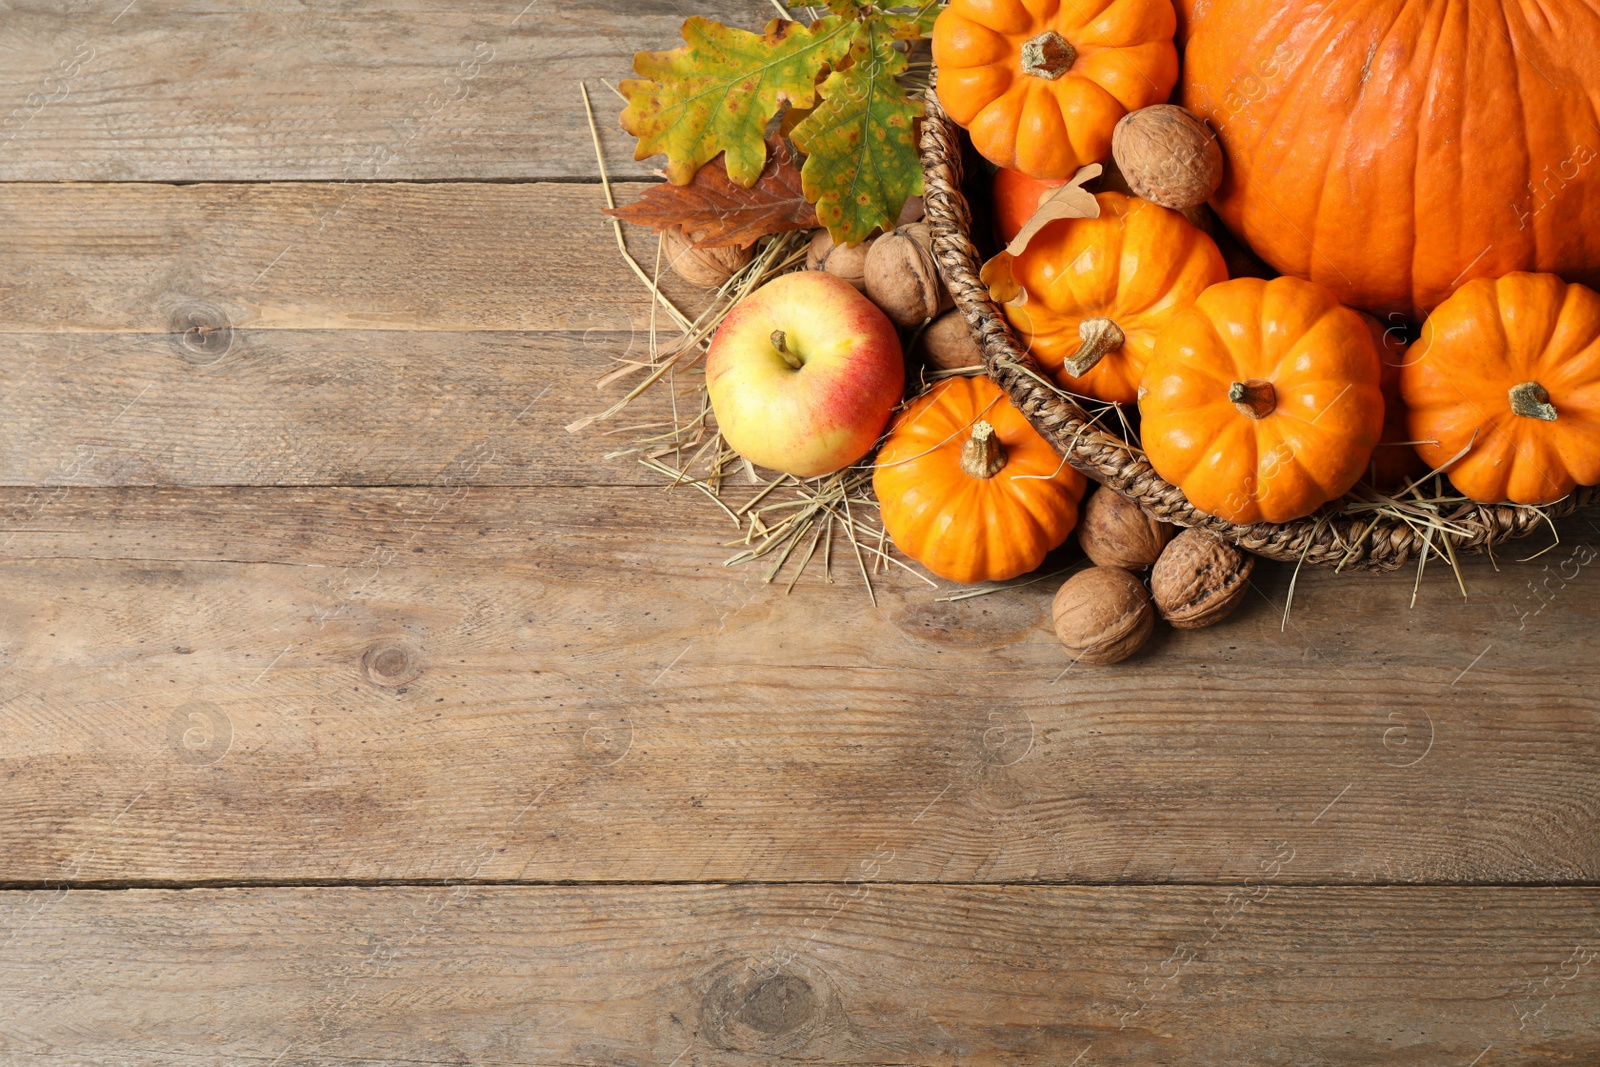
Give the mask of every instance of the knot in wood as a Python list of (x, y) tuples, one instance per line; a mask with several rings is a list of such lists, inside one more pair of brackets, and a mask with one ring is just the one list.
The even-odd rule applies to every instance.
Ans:
[(362, 670), (368, 681), (380, 687), (397, 689), (416, 679), (422, 672), (420, 652), (405, 639), (382, 639), (367, 649), (362, 658)]
[(787, 956), (781, 959), (747, 960), (722, 964), (709, 976), (701, 1006), (702, 1031), (714, 1048), (773, 1055), (795, 1051), (832, 1027), (830, 1016), (838, 1013), (828, 980), (804, 961)]
[(171, 314), (168, 325), (170, 338), (176, 352), (188, 362), (200, 365), (215, 363), (227, 355), (234, 345), (234, 331), (226, 314), (216, 305), (203, 301), (186, 301)]

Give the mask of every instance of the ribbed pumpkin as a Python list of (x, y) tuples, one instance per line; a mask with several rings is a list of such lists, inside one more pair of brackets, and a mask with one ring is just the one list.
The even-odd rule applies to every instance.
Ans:
[(990, 379), (957, 377), (938, 383), (897, 417), (877, 458), (873, 482), (883, 522), (896, 547), (940, 576), (961, 583), (1009, 579), (1037, 568), (1049, 551), (1064, 542), (1076, 525), (1086, 478), (1069, 468)]
[(1397, 326), (1386, 327), (1371, 316), (1363, 316), (1380, 357), (1380, 385), (1384, 400), (1384, 420), (1382, 433), (1362, 481), (1381, 491), (1390, 492), (1402, 489), (1428, 473), (1429, 469), (1411, 444), (1408, 414), (1400, 392), (1400, 377), (1407, 360), (1410, 347), (1403, 330)]
[(1109, 158), (1113, 127), (1127, 112), (1167, 100), (1178, 76), (1178, 57), (1173, 38), (1177, 18), (1169, 0), (953, 0), (936, 21), (931, 38), (939, 101), (951, 118), (970, 132), (975, 148), (993, 163), (1041, 179), (1069, 179), (1083, 166)]
[(1600, 0), (1181, 0), (1190, 32), (1183, 75), (1182, 102), (1216, 129), (1227, 157), (1226, 179), (1213, 202), (1230, 228), (1274, 268), (1327, 285), (1342, 302), (1381, 314), (1398, 311), (1420, 320), (1465, 278), (1494, 278), (1513, 271), (1548, 271), (1591, 284), (1600, 274), (1600, 100)]
[(1568, 285), (1556, 276), (1515, 273), (1495, 281), (1477, 280), (1465, 285), (1429, 318), (1401, 376), (1401, 389), (1410, 411), (1410, 429), (1422, 458), (1433, 467), (1443, 466), (1465, 450), (1466, 454), (1447, 467), (1451, 481), (1464, 495), (1485, 503), (1549, 504), (1566, 496), (1578, 485), (1600, 484), (1600, 296), (1581, 285)]
[(1302, 517), (1346, 492), (1364, 472), (1384, 424), (1379, 359), (1369, 327), (1359, 314), (1338, 304), (1326, 288), (1291, 277), (1270, 280), (1239, 278), (1210, 288), (1161, 331), (1141, 397), (1142, 441), (1148, 459), (1162, 478), (1178, 486), (1197, 508), (1234, 523), (1281, 522)]
[(1098, 194), (1100, 218), (1055, 220), (1038, 233), (1019, 256), (1001, 257), (985, 268), (984, 279), (1032, 355), (1065, 390), (1107, 401), (1133, 403), (1159, 330), (1208, 287), (1227, 279), (1226, 267), (1214, 241), (1178, 213), (1143, 200), (1109, 192)]

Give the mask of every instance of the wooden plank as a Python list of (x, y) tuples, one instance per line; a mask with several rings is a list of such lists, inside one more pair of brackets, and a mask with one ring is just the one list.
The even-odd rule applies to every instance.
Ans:
[(879, 607), (868, 606), (838, 550), (835, 586), (807, 576), (788, 598), (757, 571), (721, 569), (729, 527), (683, 491), (472, 489), (445, 481), (410, 490), (9, 490), (0, 495), (0, 702), (8, 817), (0, 823), (3, 876), (12, 885), (452, 878), (472, 855), (479, 880), (840, 880), (881, 849), (891, 881), (1240, 882), (1277, 863), (1282, 883), (1591, 882), (1600, 876), (1600, 716), (1592, 645), (1600, 624), (1588, 520), (1568, 524), (1564, 545), (1530, 565), (1467, 563), (1473, 598), (1462, 604), (1446, 569), (1431, 569), (1411, 610), (1412, 576), (1301, 574), (1288, 627), (1280, 621), (1292, 568), (1263, 565), (1246, 608), (1215, 630), (1162, 634), (1140, 658), (1119, 668), (1070, 670), (1047, 625), (1051, 583), (950, 604), (899, 571), (877, 577)]
[[(621, 260), (594, 186), (464, 184), (382, 185), (269, 184), (209, 186), (0, 186), (0, 257), (10, 266), (0, 290), (0, 332), (11, 331), (0, 373), (5, 416), (0, 422), (0, 484), (428, 484), (477, 454), (471, 477), (489, 484), (639, 484), (651, 481), (632, 459), (605, 460), (629, 440), (565, 434), (565, 425), (606, 408), (638, 378), (622, 380), (599, 393), (594, 384), (621, 360), (648, 361), (652, 320), (648, 290)], [(611, 427), (666, 418), (667, 402), (652, 394)], [(705, 297), (670, 278), (664, 286), (680, 307), (697, 312)], [(632, 244), (643, 262), (654, 269), (654, 240), (636, 232)], [(661, 344), (679, 335), (662, 321)]]
[(1418, 1067), (1596, 1062), (1600, 1045), (1600, 891), (1571, 889), (894, 887), (865, 883), (848, 886), (775, 886), (303, 889), (9, 893), (0, 898), (0, 923), (10, 931), (0, 963), (0, 1048), (17, 1062), (144, 1067), (188, 1060), (301, 1067), (387, 1063), (658, 1064), (734, 1067), (786, 1060), (866, 1065), (1053, 1064), (1377, 1064)]
[[(0, 483), (23, 486), (100, 485), (366, 485), (499, 484), (522, 485), (665, 484), (632, 456), (607, 458), (650, 430), (606, 436), (607, 431), (671, 419), (666, 387), (638, 400), (620, 417), (573, 436), (564, 427), (603, 410), (629, 387), (628, 379), (598, 391), (596, 383), (618, 359), (649, 360), (649, 334), (594, 332), (531, 333), (254, 330), (199, 344), (183, 334), (10, 334), (0, 366)], [(699, 412), (698, 372), (690, 371), (675, 384), (687, 411)]]
[[(294, 0), (258, 5), (201, 3), (185, 0), (61, 4), (42, 0), (8, 3), (0, 48), (0, 180), (144, 181), (498, 179), (595, 178), (597, 166), (577, 82), (589, 84), (613, 175), (642, 177), (660, 162), (633, 162), (633, 145), (616, 124), (621, 103), (605, 85), (630, 76), (634, 51), (675, 47), (685, 10), (671, 0), (561, 3), (498, 0), (462, 5), (403, 0), (377, 8)], [(754, 30), (774, 16), (773, 6), (754, 0), (702, 0), (693, 11)]]
[[(137, 333), (189, 335), (192, 362), (207, 363), (254, 332), (270, 330), (504, 331), (531, 330), (628, 332), (649, 329), (650, 292), (620, 258), (598, 185), (442, 183), (425, 185), (296, 183), (243, 185), (0, 185), (0, 260), (8, 265), (0, 292), (0, 333)], [(656, 240), (636, 229), (632, 247), (647, 271), (655, 266)], [(668, 276), (667, 292), (682, 305), (692, 305), (698, 293)], [(622, 203), (637, 196), (643, 185), (619, 187)]]

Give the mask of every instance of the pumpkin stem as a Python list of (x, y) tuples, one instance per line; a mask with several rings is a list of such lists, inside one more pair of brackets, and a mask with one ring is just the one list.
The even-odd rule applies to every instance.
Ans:
[(1004, 447), (994, 432), (992, 425), (986, 421), (980, 420), (973, 426), (971, 436), (963, 447), (960, 459), (960, 466), (965, 473), (974, 478), (984, 480), (992, 478), (1005, 466), (1007, 458)]
[(799, 370), (803, 365), (802, 361), (787, 348), (785, 331), (781, 330), (773, 330), (770, 337), (771, 342), (777, 352), (792, 369)]
[(1083, 320), (1080, 324), (1079, 333), (1081, 343), (1077, 352), (1064, 363), (1065, 372), (1075, 378), (1085, 375), (1108, 353), (1121, 347), (1126, 341), (1126, 333), (1113, 321), (1102, 316)]
[(1509, 390), (1510, 406), (1515, 415), (1553, 422), (1557, 420), (1557, 412), (1554, 406), (1549, 403), (1549, 394), (1538, 382), (1530, 381), (1516, 385)]
[(1270, 382), (1259, 379), (1252, 379), (1242, 383), (1238, 382), (1231, 383), (1228, 398), (1242, 414), (1253, 420), (1263, 419), (1274, 411), (1276, 406), (1275, 390)]
[(1021, 52), (1021, 64), (1023, 73), (1048, 80), (1056, 80), (1069, 70), (1076, 63), (1077, 53), (1073, 45), (1054, 31), (1045, 31), (1022, 45)]

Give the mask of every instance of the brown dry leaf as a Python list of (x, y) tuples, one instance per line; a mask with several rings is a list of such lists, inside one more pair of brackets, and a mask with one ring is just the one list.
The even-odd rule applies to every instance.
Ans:
[(638, 202), (605, 213), (659, 231), (678, 225), (701, 247), (748, 246), (766, 234), (817, 228), (819, 223), (813, 207), (806, 199), (794, 153), (780, 137), (767, 140), (767, 162), (754, 186), (746, 190), (729, 179), (721, 155), (699, 169), (688, 185), (661, 184), (646, 191)]
[(1098, 218), (1100, 213), (1099, 205), (1093, 194), (1082, 187), (1085, 183), (1101, 175), (1103, 168), (1100, 164), (1091, 164), (1079, 170), (1069, 183), (1061, 187), (1040, 203), (1039, 207), (1006, 248), (1006, 254), (1016, 256), (1022, 253), (1036, 234), (1049, 223), (1058, 219), (1081, 218)]
[(1003, 251), (985, 263), (980, 270), (980, 280), (987, 288), (991, 299), (1000, 305), (1021, 306), (1027, 302), (1027, 292), (1015, 280), (1012, 269), (1014, 258), (1011, 253)]

